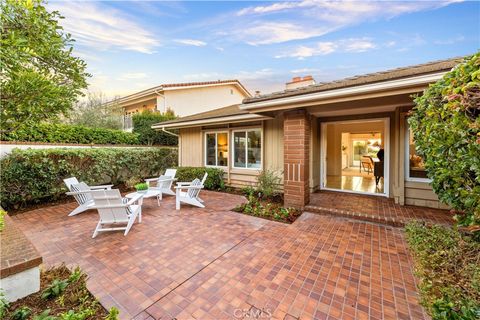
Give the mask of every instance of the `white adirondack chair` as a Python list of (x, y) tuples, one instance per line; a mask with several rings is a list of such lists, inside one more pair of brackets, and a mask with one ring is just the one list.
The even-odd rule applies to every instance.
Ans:
[(101, 190), (91, 191), (92, 197), (95, 203), (95, 207), (98, 211), (100, 218), (92, 237), (95, 238), (99, 232), (125, 230), (124, 235), (125, 237), (130, 230), (138, 215), (138, 222), (141, 223), (141, 218), (142, 212), (141, 207), (138, 203), (143, 196), (142, 194), (138, 194), (127, 202), (122, 198), (119, 189), (111, 189), (109, 190)]
[(89, 191), (96, 190), (106, 190), (110, 189), (114, 185), (110, 185), (88, 186), (85, 182), (79, 183), (76, 177), (72, 177), (64, 180), (64, 182), (68, 189), (67, 195), (72, 195), (77, 202), (79, 206), (71, 212), (70, 212), (68, 216), (73, 216), (77, 214), (81, 213), (94, 207), (94, 203)]
[(199, 196), (200, 191), (204, 188), (204, 184), (209, 173), (205, 173), (202, 180), (196, 179), (191, 182), (179, 182), (175, 188), (176, 190), (176, 210), (180, 210), (181, 203), (185, 203), (202, 208), (205, 207), (203, 203), (204, 202)]
[(162, 200), (162, 195), (164, 194), (171, 195), (175, 196), (175, 192), (172, 189), (172, 185), (175, 180), (176, 180), (175, 176), (176, 176), (177, 169), (167, 169), (164, 174), (157, 178), (144, 179), (149, 186), (149, 189), (159, 190), (161, 191), (157, 197), (158, 201)]

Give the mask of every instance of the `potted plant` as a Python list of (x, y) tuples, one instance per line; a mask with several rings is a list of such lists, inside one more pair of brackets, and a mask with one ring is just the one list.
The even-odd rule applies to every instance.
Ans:
[(146, 193), (148, 190), (148, 184), (146, 183), (139, 183), (135, 185), (135, 188), (138, 193)]

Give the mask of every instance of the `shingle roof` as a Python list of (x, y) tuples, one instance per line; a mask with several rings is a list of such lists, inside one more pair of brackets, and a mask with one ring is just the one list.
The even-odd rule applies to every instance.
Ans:
[(245, 110), (240, 109), (238, 104), (228, 106), (192, 115), (179, 118), (178, 119), (161, 122), (162, 125), (167, 124), (179, 123), (184, 122), (197, 120), (217, 118), (221, 117), (239, 115), (244, 114), (248, 114), (249, 112)]
[(411, 77), (416, 75), (433, 73), (443, 71), (448, 71), (464, 59), (463, 56), (449, 59), (437, 61), (411, 66), (398, 68), (390, 70), (356, 76), (330, 82), (316, 84), (294, 89), (277, 92), (244, 99), (244, 104), (275, 99), (299, 95), (355, 86), (374, 83), (384, 81)]

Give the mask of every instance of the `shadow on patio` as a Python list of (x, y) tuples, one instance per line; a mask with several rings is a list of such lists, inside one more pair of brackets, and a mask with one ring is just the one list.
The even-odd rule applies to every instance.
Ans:
[(165, 197), (158, 208), (154, 199), (144, 201), (143, 222), (134, 226), (125, 238), (121, 232), (110, 232), (91, 239), (98, 217), (94, 209), (73, 217), (67, 217), (68, 212), (74, 207), (73, 203), (38, 209), (12, 217), (43, 256), (46, 267), (64, 262), (70, 265), (80, 265), (89, 275), (88, 287), (107, 309), (117, 305), (123, 319), (236, 319), (257, 317), (267, 319), (307, 319), (311, 318), (376, 319), (392, 318), (407, 319), (422, 319), (426, 317), (419, 305), (411, 262), (401, 229), (305, 212), (292, 226), (228, 211), (245, 199), (241, 196), (214, 192), (206, 192), (202, 195), (208, 208), (202, 209), (185, 206), (179, 211), (174, 210), (174, 197)]

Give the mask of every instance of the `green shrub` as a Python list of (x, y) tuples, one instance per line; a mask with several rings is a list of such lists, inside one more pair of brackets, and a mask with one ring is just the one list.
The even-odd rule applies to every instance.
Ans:
[(171, 120), (176, 118), (174, 114), (170, 112), (162, 114), (163, 113), (148, 111), (144, 111), (144, 112), (136, 114), (132, 117), (133, 125), (133, 133), (138, 134), (139, 138), (139, 143), (147, 145), (157, 145), (172, 146), (178, 144), (178, 139), (176, 136), (160, 131), (152, 129), (151, 126), (164, 121)]
[(144, 191), (148, 190), (148, 186), (149, 187), (147, 183), (139, 183), (134, 186), (137, 191)]
[(262, 197), (267, 198), (271, 198), (279, 193), (279, 186), (281, 183), (281, 178), (279, 175), (279, 173), (273, 170), (266, 169), (266, 170), (261, 171), (257, 178), (257, 190), (261, 195)]
[(46, 300), (60, 296), (62, 294), (69, 283), (67, 280), (61, 280), (55, 279), (42, 293), (41, 298)]
[(224, 170), (218, 168), (198, 167), (178, 167), (176, 177), (180, 182), (186, 182), (194, 180), (195, 178), (202, 179), (206, 171), (209, 174), (204, 184), (206, 189), (211, 190), (223, 190), (225, 187), (223, 179)]
[(126, 132), (119, 130), (100, 128), (92, 128), (83, 126), (52, 123), (41, 123), (31, 126), (24, 126), (12, 132), (0, 135), (3, 141), (20, 141), (37, 142), (60, 143), (97, 144), (139, 144), (138, 135), (133, 133)]
[(30, 308), (23, 306), (25, 307), (21, 307), (15, 310), (11, 316), (11, 319), (14, 320), (26, 320), (30, 316), (32, 312)]
[(79, 149), (54, 148), (50, 149), (41, 149), (15, 150), (10, 154), (0, 159), (0, 203), (5, 208), (16, 208), (30, 204), (54, 200), (64, 197), (67, 190), (62, 180), (75, 175), (79, 181), (84, 181), (88, 184), (99, 184), (110, 183), (117, 185), (123, 183), (132, 177), (150, 177), (161, 173), (167, 168), (177, 166), (177, 150), (173, 148), (91, 148)]
[(417, 222), (411, 222), (406, 227), (407, 241), (415, 259), (416, 273), (420, 279), (419, 286), (422, 304), (433, 319), (478, 319), (480, 315), (480, 244), (471, 237), (460, 233), (457, 230), (442, 226), (424, 226)]
[(0, 232), (2, 232), (5, 226), (5, 220), (4, 216), (7, 214), (5, 210), (0, 209)]
[(424, 91), (423, 95), (415, 99), (416, 105), (408, 121), (413, 131), (417, 150), (423, 157), (428, 175), (432, 180), (432, 186), (442, 202), (446, 203), (458, 211), (457, 220), (460, 225), (469, 227), (473, 231), (480, 228), (480, 111), (479, 107), (480, 103), (480, 52), (469, 57), (441, 79)]

